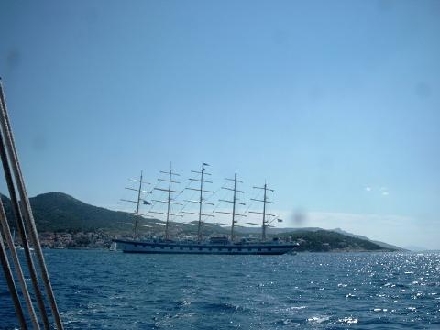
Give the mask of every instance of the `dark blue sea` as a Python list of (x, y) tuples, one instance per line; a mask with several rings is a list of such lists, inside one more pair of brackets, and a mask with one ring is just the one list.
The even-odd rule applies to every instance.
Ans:
[[(300, 253), (296, 255), (272, 256), (134, 255), (117, 252), (90, 250), (49, 250), (44, 251), (54, 290), (66, 329), (297, 329), (440, 329), (440, 253)], [(18, 325), (2, 272), (0, 276), (0, 329), (15, 329)]]

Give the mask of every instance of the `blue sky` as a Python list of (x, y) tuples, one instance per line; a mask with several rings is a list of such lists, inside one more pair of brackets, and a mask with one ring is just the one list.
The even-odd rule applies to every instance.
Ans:
[[(0, 5), (0, 27), (3, 32), (0, 47), (0, 72), (29, 194), (33, 196), (47, 191), (64, 191), (85, 202), (118, 210), (128, 207), (118, 201), (125, 193), (126, 179), (138, 175), (141, 169), (149, 181), (155, 181), (159, 170), (166, 170), (172, 160), (174, 169), (186, 178), (204, 162), (210, 163), (215, 187), (221, 187), (224, 177), (232, 177), (236, 171), (242, 179), (247, 198), (254, 197), (251, 186), (267, 183), (274, 189), (272, 211), (283, 215), (285, 225), (335, 227), (401, 246), (415, 245), (430, 248), (440, 248), (437, 236), (440, 220), (440, 60), (440, 3), (436, 1), (131, 1), (90, 1), (86, 2), (46, 1), (40, 3), (3, 1)], [(302, 215), (302, 223), (291, 221), (298, 214)]]

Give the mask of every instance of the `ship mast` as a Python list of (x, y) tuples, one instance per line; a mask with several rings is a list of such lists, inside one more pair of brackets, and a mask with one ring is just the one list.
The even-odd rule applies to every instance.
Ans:
[[(205, 183), (211, 183), (213, 182), (204, 178), (207, 175), (212, 175), (209, 173), (205, 172), (205, 166), (209, 166), (210, 165), (206, 163), (202, 163), (202, 167), (201, 171), (198, 171), (192, 170), (192, 172), (200, 174), (201, 176), (200, 180), (196, 179), (190, 179), (190, 181), (200, 181), (200, 189), (190, 188), (186, 188), (186, 189), (195, 191), (200, 192), (200, 195), (198, 203), (199, 203), (198, 229), (197, 233), (198, 239), (198, 241), (201, 242), (203, 237), (202, 236), (202, 215), (209, 216), (214, 216), (210, 214), (203, 214), (203, 203), (204, 205), (203, 193), (208, 191), (203, 190), (204, 184)], [(190, 202), (192, 201), (187, 201)]]
[(263, 212), (250, 212), (248, 213), (261, 214), (263, 215), (262, 220), (262, 241), (266, 241), (266, 230), (269, 223), (266, 219), (266, 215), (276, 216), (271, 214), (266, 214), (266, 204), (270, 203), (272, 203), (268, 201), (267, 192), (271, 192), (275, 191), (267, 187), (267, 183), (265, 183), (263, 187), (252, 187), (255, 189), (259, 189), (264, 190), (264, 195), (262, 200), (254, 199), (250, 199), (253, 201), (262, 202), (263, 204)]
[(134, 233), (134, 237), (137, 237), (138, 219), (139, 211), (140, 201), (144, 201), (142, 203), (149, 204), (146, 200), (141, 199), (142, 187), (142, 183), (149, 184), (148, 182), (144, 182), (143, 179), (143, 175), (142, 170), (140, 176), (139, 180), (139, 185), (137, 189), (129, 187), (126, 187), (127, 190), (131, 190), (137, 192), (137, 198), (135, 201), (131, 200), (121, 199), (121, 201), (128, 202), (136, 204), (136, 208), (134, 213), (136, 217), (135, 216)]
[[(176, 173), (175, 174), (172, 170), (171, 161), (170, 163), (170, 167), (168, 171), (160, 171), (160, 173), (163, 173), (168, 175), (168, 188), (166, 189), (161, 188), (157, 187), (153, 189), (167, 193), (167, 200), (165, 201), (153, 200), (151, 201), (161, 203), (166, 203), (167, 205), (167, 213), (165, 231), (165, 239), (168, 240), (170, 239), (169, 230), (170, 215), (176, 215), (171, 213), (172, 195), (172, 193), (176, 192), (172, 189), (172, 184), (175, 183), (180, 183), (180, 182), (173, 179), (174, 176), (180, 176), (180, 174)], [(156, 212), (151, 211), (148, 213), (164, 214), (162, 213)], [(164, 181), (166, 180), (158, 179), (158, 181)]]
[[(238, 199), (237, 196), (237, 192), (242, 193), (244, 192), (242, 191), (238, 191), (237, 188), (237, 182), (242, 183), (244, 182), (242, 181), (238, 181), (237, 178), (237, 174), (235, 173), (234, 179), (225, 179), (225, 180), (234, 182), (234, 188), (222, 187), (222, 189), (233, 191), (233, 201), (227, 200), (220, 199), (219, 201), (233, 204), (232, 216), (231, 231), (230, 238), (231, 236), (231, 241), (233, 242), (235, 237), (234, 232), (235, 224), (237, 223), (236, 218), (236, 216), (246, 216), (243, 214), (237, 214), (236, 211), (236, 207)], [(218, 212), (215, 213), (230, 214), (232, 213), (218, 211)], [(240, 203), (238, 204), (245, 205), (245, 203), (244, 203)]]

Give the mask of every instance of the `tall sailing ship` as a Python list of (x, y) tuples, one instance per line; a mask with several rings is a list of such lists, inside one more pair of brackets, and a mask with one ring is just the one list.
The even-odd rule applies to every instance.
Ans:
[[(168, 175), (168, 188), (153, 188), (157, 190), (164, 192), (167, 196), (166, 200), (152, 200), (152, 202), (159, 203), (163, 203), (167, 205), (165, 229), (165, 234), (163, 238), (155, 238), (141, 239), (137, 237), (138, 223), (134, 223), (134, 237), (113, 239), (119, 249), (126, 253), (167, 254), (204, 254), (227, 255), (281, 255), (289, 252), (296, 248), (299, 244), (281, 242), (277, 237), (267, 241), (266, 232), (271, 221), (267, 220), (266, 206), (268, 202), (267, 193), (271, 191), (266, 184), (262, 187), (254, 187), (254, 188), (263, 190), (263, 200), (253, 199), (251, 200), (263, 203), (263, 212), (248, 212), (262, 214), (262, 229), (261, 240), (256, 241), (244, 239), (238, 240), (235, 239), (235, 227), (237, 222), (236, 218), (243, 215), (236, 212), (238, 202), (237, 193), (238, 193), (237, 186), (238, 181), (236, 176), (232, 179), (226, 179), (233, 182), (233, 188), (223, 188), (233, 192), (233, 196), (232, 200), (220, 200), (232, 204), (232, 213), (222, 212), (216, 213), (232, 214), (231, 232), (229, 238), (225, 236), (214, 236), (204, 239), (202, 228), (203, 222), (201, 217), (213, 214), (203, 213), (203, 206), (206, 202), (203, 194), (207, 192), (204, 188), (204, 183), (212, 182), (205, 178), (211, 174), (205, 171), (208, 164), (203, 163), (200, 171), (192, 171), (200, 175), (200, 179), (189, 179), (192, 181), (200, 181), (200, 187), (196, 188), (186, 188), (198, 192), (199, 196), (198, 201), (186, 201), (189, 202), (194, 202), (199, 204), (197, 238), (171, 239), (170, 234), (170, 224), (171, 206), (174, 201), (172, 197), (172, 183), (179, 183), (173, 179), (179, 174), (172, 172), (171, 165), (169, 171), (160, 171)], [(140, 203), (151, 204), (141, 198), (142, 186), (142, 172), (141, 174), (138, 189), (134, 189), (137, 193), (137, 201), (130, 201), (136, 204), (136, 209), (135, 214), (139, 214), (139, 209)]]

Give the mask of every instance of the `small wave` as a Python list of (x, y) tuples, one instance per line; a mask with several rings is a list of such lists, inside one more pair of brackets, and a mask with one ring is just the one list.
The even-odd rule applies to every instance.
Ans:
[(377, 312), (386, 312), (384, 313), (388, 312), (388, 309), (384, 308), (384, 309), (379, 308), (375, 308), (374, 307), (373, 312), (379, 313)]
[(301, 310), (307, 308), (307, 306), (291, 306), (291, 307), (286, 310)]
[(300, 326), (300, 323), (297, 322), (291, 319), (281, 319), (281, 320), (276, 322), (277, 324), (282, 325), (287, 325), (291, 327), (292, 326)]
[(187, 306), (191, 305), (191, 301), (184, 300), (179, 302), (179, 306)]
[(395, 288), (406, 289), (410, 286), (408, 286), (404, 284), (399, 283), (395, 284), (390, 282), (388, 282), (382, 286), (388, 288)]
[[(227, 312), (231, 312), (244, 311), (245, 309), (244, 307), (237, 305), (229, 303), (222, 303), (213, 302), (209, 303), (198, 303), (197, 302), (198, 308), (203, 309), (207, 311), (223, 312), (223, 313)], [(192, 304), (196, 305), (197, 304), (193, 302)]]
[(331, 318), (328, 316), (314, 316), (312, 317), (307, 319), (308, 322), (316, 324), (320, 324), (329, 320)]
[(350, 324), (356, 324), (358, 323), (358, 319), (350, 316), (351, 317), (346, 317), (339, 319), (338, 320), (339, 323)]

